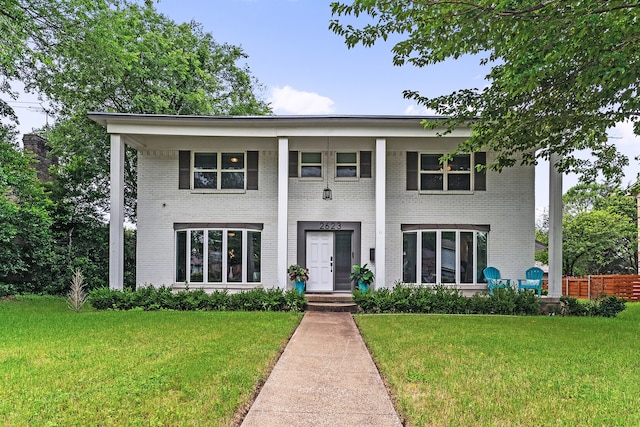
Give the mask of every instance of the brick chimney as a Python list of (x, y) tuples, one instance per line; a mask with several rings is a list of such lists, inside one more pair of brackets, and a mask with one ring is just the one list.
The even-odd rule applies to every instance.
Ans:
[(25, 134), (23, 137), (23, 144), (24, 150), (35, 154), (36, 161), (32, 165), (36, 170), (38, 179), (42, 182), (51, 182), (51, 177), (49, 171), (50, 166), (58, 164), (58, 159), (50, 154), (50, 149), (47, 145), (47, 140), (35, 134)]

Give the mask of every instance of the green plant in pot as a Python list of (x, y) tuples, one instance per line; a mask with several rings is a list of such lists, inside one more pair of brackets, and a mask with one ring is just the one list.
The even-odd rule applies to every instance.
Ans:
[(301, 295), (304, 291), (306, 286), (306, 281), (308, 281), (309, 277), (308, 273), (308, 269), (296, 264), (289, 266), (287, 271), (288, 273), (289, 279), (293, 281), (297, 290)]
[(351, 275), (350, 273), (349, 279), (357, 282), (358, 289), (363, 292), (367, 291), (374, 280), (374, 273), (368, 268), (366, 263), (363, 265), (353, 265)]

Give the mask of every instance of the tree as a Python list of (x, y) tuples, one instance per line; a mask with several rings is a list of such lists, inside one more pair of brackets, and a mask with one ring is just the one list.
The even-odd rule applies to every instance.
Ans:
[(48, 271), (49, 261), (49, 252), (51, 248), (49, 202), (40, 183), (37, 178), (35, 169), (30, 167), (31, 159), (17, 150), (12, 141), (12, 135), (8, 128), (0, 126), (0, 284), (15, 284), (18, 291), (31, 291), (35, 289), (34, 282), (39, 282)]
[[(155, 10), (151, 2), (142, 5), (122, 3), (117, 7), (103, 9), (90, 16), (75, 32), (76, 40), (60, 42), (49, 52), (52, 60), (24, 70), (23, 79), (29, 83), (27, 87), (43, 93), (51, 100), (58, 115), (58, 121), (48, 137), (63, 165), (64, 185), (70, 186), (66, 190), (84, 196), (84, 204), (103, 214), (108, 204), (109, 160), (109, 138), (104, 129), (87, 118), (87, 111), (99, 111), (144, 114), (238, 115), (270, 113), (269, 106), (256, 95), (260, 87), (246, 66), (237, 65), (247, 57), (240, 48), (226, 44), (219, 44), (195, 22), (177, 24)], [(128, 148), (125, 161), (125, 184), (126, 213), (129, 220), (135, 223), (136, 175), (136, 152)]]
[[(0, 35), (2, 39), (2, 45), (0, 49), (0, 92), (14, 99), (18, 96), (11, 88), (11, 81), (19, 80), (22, 72), (36, 63), (49, 63), (51, 58), (48, 53), (52, 47), (61, 42), (75, 39), (75, 30), (85, 18), (98, 10), (108, 7), (108, 3), (102, 0), (4, 0), (0, 9)], [(18, 119), (10, 105), (4, 99), (0, 99), (0, 117), (5, 117), (17, 123)]]
[[(561, 169), (577, 171), (592, 180), (597, 175), (586, 171), (596, 169), (619, 180), (621, 167), (629, 162), (607, 140), (607, 130), (625, 120), (634, 121), (635, 134), (640, 134), (640, 3), (620, 0), (533, 0), (513, 1), (477, 0), (461, 1), (439, 0), (354, 0), (352, 4), (331, 3), (332, 12), (337, 18), (331, 21), (330, 29), (344, 38), (349, 48), (359, 44), (370, 46), (379, 41), (393, 38), (393, 64), (398, 65), (410, 64), (421, 67), (466, 55), (482, 54), (481, 64), (491, 66), (486, 78), (490, 84), (485, 89), (463, 89), (447, 95), (429, 98), (411, 90), (404, 91), (405, 97), (449, 117), (445, 122), (449, 130), (466, 123), (472, 123), (472, 137), (458, 147), (459, 151), (493, 150), (498, 156), (488, 167), (498, 170), (519, 163), (532, 163), (555, 152), (563, 157)], [(593, 163), (576, 158), (572, 153), (582, 149), (590, 150), (596, 159)], [(350, 23), (361, 14), (370, 18), (360, 29)]]
[[(155, 11), (153, 1), (145, 0), (143, 4), (125, 0), (7, 0), (0, 9), (0, 35), (4, 43), (0, 51), (0, 93), (14, 97), (8, 82), (22, 80), (27, 90), (37, 92), (51, 103), (52, 113), (57, 119), (54, 127), (43, 131), (60, 163), (49, 193), (54, 221), (50, 228), (55, 243), (50, 251), (50, 280), (41, 282), (38, 289), (53, 293), (64, 293), (74, 268), (81, 268), (89, 286), (94, 287), (106, 283), (108, 260), (108, 228), (104, 221), (108, 206), (109, 170), (109, 138), (104, 128), (86, 118), (89, 111), (136, 113), (218, 115), (268, 114), (271, 108), (259, 97), (260, 86), (243, 62), (247, 57), (239, 47), (218, 43), (195, 22), (177, 24)], [(125, 177), (126, 212), (129, 220), (135, 221), (136, 152), (128, 148), (126, 154)], [(8, 103), (0, 101), (0, 116), (15, 120)], [(135, 232), (127, 232), (127, 255), (132, 253), (129, 243), (135, 241)], [(130, 259), (125, 265), (134, 265)]]
[[(588, 274), (635, 274), (637, 270), (637, 211), (635, 198), (624, 191), (601, 184), (580, 184), (570, 188), (563, 197), (565, 208), (563, 219), (563, 275), (580, 276)], [(536, 239), (546, 243), (549, 231), (542, 227), (536, 230)], [(547, 250), (536, 253), (536, 260), (543, 262), (547, 262)]]

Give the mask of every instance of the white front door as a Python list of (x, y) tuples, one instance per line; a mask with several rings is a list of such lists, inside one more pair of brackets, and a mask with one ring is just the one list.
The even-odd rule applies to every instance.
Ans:
[(333, 262), (334, 246), (334, 232), (326, 232), (308, 231), (306, 237), (306, 266), (309, 271), (309, 279), (306, 286), (307, 292), (333, 292), (334, 288)]

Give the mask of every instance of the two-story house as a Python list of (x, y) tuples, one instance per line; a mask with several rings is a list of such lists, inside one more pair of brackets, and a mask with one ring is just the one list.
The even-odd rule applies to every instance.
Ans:
[(469, 129), (460, 129), (440, 138), (435, 130), (425, 130), (418, 117), (394, 116), (298, 116), (208, 117), (91, 113), (89, 117), (105, 126), (111, 135), (112, 182), (110, 287), (122, 288), (123, 156), (125, 143), (138, 149), (137, 283), (192, 288), (241, 290), (259, 286), (291, 288), (286, 273), (288, 265), (297, 263), (310, 269), (309, 292), (351, 291), (352, 285), (348, 278), (352, 264), (368, 264), (376, 273), (375, 287), (391, 287), (397, 281), (427, 285), (452, 284), (468, 293), (487, 289), (482, 271), (488, 264), (498, 267), (505, 277), (519, 277), (534, 261), (534, 166), (516, 166), (499, 173), (475, 169), (493, 158), (491, 151), (462, 154), (442, 163), (439, 159), (471, 135)]

